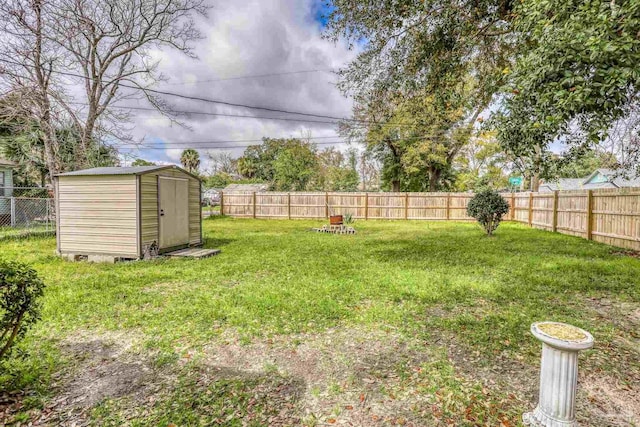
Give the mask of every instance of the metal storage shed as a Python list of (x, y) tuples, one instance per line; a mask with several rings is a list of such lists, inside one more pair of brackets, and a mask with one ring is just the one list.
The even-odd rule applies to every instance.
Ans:
[(103, 261), (113, 261), (117, 259), (135, 259), (182, 248), (202, 245), (201, 183), (198, 177), (176, 166), (143, 166), (139, 167), (102, 167), (59, 174), (56, 178), (57, 253), (71, 259), (86, 255), (90, 260)]

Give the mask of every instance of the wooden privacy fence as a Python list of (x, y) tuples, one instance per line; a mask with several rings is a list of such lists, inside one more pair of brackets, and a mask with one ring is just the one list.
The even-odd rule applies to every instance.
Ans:
[(352, 214), (355, 219), (379, 219), (468, 220), (473, 219), (466, 215), (466, 205), (473, 195), (469, 193), (360, 193), (314, 192), (304, 193), (298, 192), (286, 193), (265, 192), (261, 193), (221, 193), (221, 211), (224, 215), (259, 218), (326, 218), (331, 214)]
[[(326, 218), (331, 214), (350, 214), (359, 219), (460, 220), (472, 220), (466, 214), (466, 207), (473, 194), (467, 193), (380, 193), (294, 192), (290, 193), (265, 192), (261, 193), (221, 193), (221, 214), (239, 217), (296, 219), (301, 218), (315, 219)], [(615, 246), (640, 250), (640, 188), (588, 190), (539, 193), (503, 193), (511, 208), (505, 219), (527, 224), (533, 227), (577, 236)]]
[(526, 223), (533, 227), (577, 236), (614, 246), (640, 250), (640, 188), (613, 189), (566, 191), (547, 193), (516, 193), (511, 196), (515, 207), (512, 211), (512, 219), (516, 221)]

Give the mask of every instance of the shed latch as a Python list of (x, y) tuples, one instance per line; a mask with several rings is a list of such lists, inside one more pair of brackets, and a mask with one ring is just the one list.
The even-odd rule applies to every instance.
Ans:
[(160, 216), (164, 216), (164, 209), (160, 209)]

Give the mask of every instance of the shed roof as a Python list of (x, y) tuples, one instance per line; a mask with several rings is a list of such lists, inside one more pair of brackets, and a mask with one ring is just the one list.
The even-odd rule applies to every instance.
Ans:
[(140, 175), (159, 170), (168, 169), (177, 169), (199, 180), (200, 178), (185, 170), (174, 165), (154, 165), (150, 166), (119, 167), (103, 167), (93, 168), (57, 174), (56, 176), (86, 176), (109, 175)]

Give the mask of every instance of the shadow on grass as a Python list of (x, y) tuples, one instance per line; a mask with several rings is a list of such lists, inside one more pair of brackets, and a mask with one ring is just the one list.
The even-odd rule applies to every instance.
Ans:
[[(128, 399), (113, 401), (106, 401), (93, 410), (92, 420), (100, 425), (108, 424), (113, 425), (134, 421), (135, 425), (153, 426), (162, 425), (237, 425), (229, 420), (250, 420), (249, 425), (301, 425), (301, 412), (300, 401), (306, 389), (306, 383), (300, 379), (282, 376), (275, 372), (260, 374), (247, 372), (221, 366), (196, 368), (179, 376), (178, 383), (172, 385), (170, 394), (160, 394), (156, 396), (145, 396), (154, 403), (141, 409), (136, 399)], [(116, 419), (113, 414), (129, 413), (128, 419)]]

